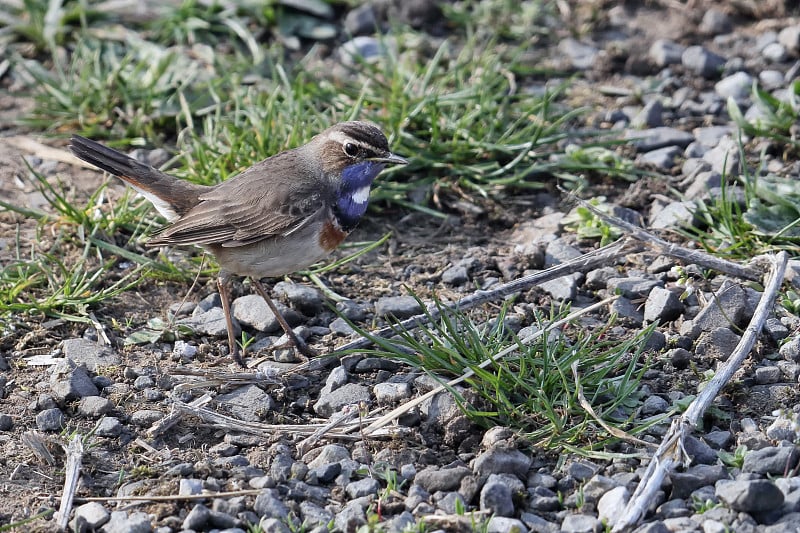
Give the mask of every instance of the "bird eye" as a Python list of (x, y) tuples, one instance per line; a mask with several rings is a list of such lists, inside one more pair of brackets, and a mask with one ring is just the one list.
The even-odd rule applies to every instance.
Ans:
[(358, 155), (359, 151), (358, 147), (355, 144), (351, 143), (345, 143), (343, 148), (346, 155), (350, 157), (355, 157)]

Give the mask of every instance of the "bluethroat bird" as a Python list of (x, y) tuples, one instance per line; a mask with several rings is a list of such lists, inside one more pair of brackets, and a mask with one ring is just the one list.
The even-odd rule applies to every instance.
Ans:
[(260, 280), (285, 275), (310, 266), (331, 253), (355, 227), (366, 211), (372, 182), (386, 166), (407, 164), (407, 160), (390, 152), (386, 135), (372, 123), (353, 121), (336, 124), (314, 137), (307, 144), (280, 153), (255, 164), (234, 177), (213, 186), (205, 186), (181, 180), (94, 141), (74, 134), (69, 148), (79, 158), (120, 178), (150, 201), (169, 224), (148, 242), (149, 246), (174, 245), (197, 245), (212, 253), (221, 268), (217, 282), (227, 326), (229, 352), (234, 360), (242, 365), (235, 337), (230, 307), (229, 282), (232, 276), (249, 277), (255, 289), (264, 299), (290, 340), (304, 356), (316, 355), (293, 331), (268, 295)]

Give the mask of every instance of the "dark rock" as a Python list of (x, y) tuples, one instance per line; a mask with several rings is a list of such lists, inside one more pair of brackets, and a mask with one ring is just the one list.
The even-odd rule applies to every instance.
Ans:
[(735, 480), (720, 480), (716, 485), (716, 496), (733, 510), (750, 513), (760, 513), (769, 511), (780, 507), (784, 501), (784, 495), (772, 481), (766, 480), (749, 480), (745, 481)]

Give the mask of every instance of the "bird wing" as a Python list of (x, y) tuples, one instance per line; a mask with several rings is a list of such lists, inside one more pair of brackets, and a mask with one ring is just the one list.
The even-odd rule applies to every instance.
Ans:
[(200, 196), (200, 202), (187, 213), (154, 237), (148, 244), (155, 245), (169, 244), (176, 245), (220, 245), (226, 247), (239, 247), (273, 237), (289, 235), (321, 216), (328, 207), (330, 185), (301, 166), (291, 157), (273, 157), (220, 184), (211, 191)]

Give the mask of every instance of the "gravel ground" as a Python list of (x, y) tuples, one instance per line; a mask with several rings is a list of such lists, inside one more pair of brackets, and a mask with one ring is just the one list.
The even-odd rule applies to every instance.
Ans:
[[(392, 437), (307, 440), (303, 430), (257, 431), (254, 424), (305, 424), (332, 421), (355, 406), (394, 407), (431, 389), (431, 379), (399, 363), (355, 355), (334, 366), (272, 379), (298, 361), (282, 351), (260, 363), (261, 374), (234, 383), (216, 355), (226, 336), (221, 309), (212, 284), (200, 288), (187, 306), (179, 303), (186, 286), (152, 283), (97, 312), (100, 317), (130, 317), (135, 325), (154, 317), (153, 308), (168, 310), (197, 332), (188, 340), (127, 347), (111, 333), (111, 346), (103, 346), (96, 331), (57, 321), (32, 322), (0, 339), (0, 526), (56, 507), (63, 487), (65, 427), (85, 432), (95, 426), (93, 446), (85, 451), (71, 526), (75, 531), (245, 531), (254, 523), (271, 532), (291, 531), (286, 519), (308, 531), (355, 531), (377, 515), (382, 531), (402, 531), (424, 517), (429, 531), (470, 531), (475, 524), (458, 509), (474, 510), (497, 532), (599, 532), (616, 521), (641, 478), (652, 450), (625, 443), (612, 450), (629, 456), (608, 461), (542, 453), (505, 428), (480, 429), (466, 421), (449, 395), (441, 393), (398, 421)], [(748, 12), (722, 3), (705, 10), (632, 4), (603, 10), (604, 21), (579, 40), (555, 28), (557, 39), (530, 53), (539, 64), (580, 73), (569, 98), (593, 109), (590, 127), (624, 129), (637, 164), (658, 174), (630, 186), (610, 185), (602, 192), (627, 216), (657, 230), (673, 228), (688, 218), (694, 200), (718, 194), (722, 174), (742, 171), (735, 128), (727, 114), (726, 100), (733, 97), (748, 118), (762, 112), (749, 100), (753, 81), (784, 99), (800, 68), (800, 22), (769, 2)], [(776, 306), (752, 354), (714, 406), (728, 417), (712, 418), (685, 443), (691, 463), (667, 477), (636, 532), (800, 532), (800, 488), (797, 417), (800, 369), (800, 321)], [(453, 299), (572, 258), (590, 249), (560, 224), (567, 211), (554, 191), (528, 195), (490, 215), (455, 214), (444, 225), (416, 213), (398, 221), (367, 220), (354, 239), (378, 236), (389, 226), (396, 231), (388, 248), (362, 257), (355, 265), (325, 276), (329, 287), (354, 299), (338, 306), (353, 322), (380, 325), (386, 316), (410, 317), (419, 307), (404, 292), (409, 285), (425, 298), (434, 291)], [(612, 307), (629, 331), (660, 321), (648, 347), (655, 360), (642, 386), (641, 418), (667, 413), (674, 403), (696, 392), (705, 372), (730, 357), (760, 295), (742, 280), (721, 275), (696, 282), (696, 293), (684, 300), (674, 259), (645, 251), (596, 270), (557, 279), (524, 293), (514, 311), (522, 328), (528, 311), (561, 299), (582, 306), (620, 292)], [(281, 282), (272, 291), (286, 306), (288, 319), (320, 350), (341, 345), (352, 333), (347, 323), (328, 310), (319, 291), (309, 285)], [(233, 308), (240, 325), (258, 339), (251, 351), (279, 342), (277, 325), (261, 300), (240, 287)], [(201, 401), (209, 393), (209, 409), (233, 418), (227, 427), (182, 412), (171, 427), (164, 423), (179, 402)], [(772, 143), (747, 146), (756, 155), (763, 150), (769, 172), (796, 177), (799, 166)], [(402, 15), (434, 32), (436, 18), (406, 2)], [(4, 179), (23, 172), (18, 151), (0, 143), (0, 157), (9, 162)], [(724, 466), (717, 454), (743, 445), (749, 450), (739, 467)], [(30, 160), (42, 172), (74, 175), (76, 169), (47, 160)], [(347, 14), (343, 22), (354, 35), (370, 9), (362, 6)], [(6, 179), (2, 189), (17, 200), (35, 202), (35, 195)], [(156, 501), (85, 501), (86, 497), (151, 496)], [(659, 444), (669, 424), (657, 424), (642, 439)], [(56, 528), (52, 518), (25, 527), (45, 531)], [(53, 457), (31, 451), (30, 440), (38, 441)], [(12, 237), (10, 219), (2, 219), (2, 238)], [(83, 171), (88, 189), (99, 176)], [(203, 497), (204, 493), (238, 492), (233, 495)], [(37, 357), (54, 366), (36, 366)]]

